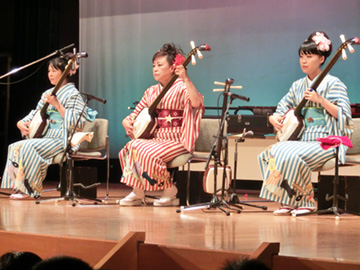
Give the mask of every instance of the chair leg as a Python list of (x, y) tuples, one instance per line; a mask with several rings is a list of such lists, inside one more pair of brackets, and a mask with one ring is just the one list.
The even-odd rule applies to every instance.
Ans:
[(191, 160), (189, 160), (188, 163), (187, 177), (186, 184), (186, 205), (189, 206), (190, 206), (190, 201), (189, 203), (190, 197), (190, 177), (191, 173), (190, 168)]
[(106, 195), (105, 199), (106, 201), (109, 197), (109, 181), (110, 175), (109, 177), (110, 173), (110, 159), (108, 155), (107, 160), (107, 169), (106, 184)]
[(106, 149), (107, 163), (107, 167), (106, 190), (106, 195), (105, 200), (107, 200), (109, 196), (109, 187), (110, 171), (110, 158), (109, 141), (109, 136), (107, 136), (106, 139)]
[(176, 173), (178, 172), (179, 168), (177, 167), (173, 168), (171, 168), (169, 169), (170, 175), (170, 181), (173, 182), (174, 182), (174, 179), (176, 179)]

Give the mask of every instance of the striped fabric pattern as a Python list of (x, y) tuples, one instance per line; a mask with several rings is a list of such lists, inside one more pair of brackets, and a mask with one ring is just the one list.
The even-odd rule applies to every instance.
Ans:
[[(36, 196), (41, 194), (43, 180), (45, 179), (48, 167), (52, 162), (53, 157), (64, 151), (65, 146), (67, 142), (67, 138), (71, 127), (75, 125), (84, 106), (84, 102), (79, 92), (72, 83), (68, 83), (58, 90), (57, 95), (58, 100), (65, 107), (65, 114), (61, 129), (49, 129), (43, 138), (22, 140), (9, 145), (7, 161), (3, 175), (1, 188), (13, 188), (29, 195)], [(32, 111), (20, 121), (28, 122), (32, 120), (37, 110), (41, 109), (45, 103), (42, 100), (46, 93), (52, 92), (53, 88), (44, 92), (41, 99), (38, 103), (36, 109)], [(27, 180), (33, 192), (32, 194), (25, 186), (24, 180)], [(85, 124), (86, 111), (80, 122), (80, 128)], [(53, 106), (49, 105), (48, 110), (56, 110)]]
[[(309, 101), (307, 102), (306, 107), (312, 107), (321, 108), (324, 114), (325, 120), (325, 125), (321, 126), (312, 126), (306, 128), (299, 141), (291, 141), (279, 142), (271, 146), (261, 153), (258, 157), (261, 172), (264, 182), (261, 190), (260, 197), (285, 204), (301, 207), (314, 207), (313, 190), (311, 182), (311, 171), (321, 166), (335, 155), (335, 149), (323, 150), (315, 139), (321, 137), (326, 137), (330, 135), (351, 137), (353, 128), (351, 114), (350, 102), (348, 98), (346, 86), (337, 78), (328, 74), (316, 90), (322, 96), (338, 106), (338, 119), (333, 117), (319, 104)], [(303, 98), (305, 90), (311, 87), (311, 81), (306, 77), (293, 83), (288, 93), (282, 99), (279, 103), (275, 114), (284, 115), (288, 110), (297, 106)], [(347, 147), (342, 144), (339, 148), (339, 155), (340, 161), (344, 161)]]
[[(178, 156), (192, 151), (200, 129), (200, 121), (204, 111), (203, 106), (198, 109), (192, 108), (187, 90), (184, 82), (178, 78), (171, 87), (157, 106), (158, 109), (177, 110), (183, 110), (182, 127), (157, 128), (152, 139), (136, 139), (128, 142), (119, 154), (119, 158), (123, 173), (121, 181), (129, 186), (143, 189), (149, 191), (161, 190), (171, 187), (172, 183), (169, 180), (169, 173), (167, 169), (166, 163)], [(159, 94), (162, 89), (159, 84), (147, 88), (143, 97), (134, 110), (127, 118), (134, 118), (145, 108), (149, 107)]]

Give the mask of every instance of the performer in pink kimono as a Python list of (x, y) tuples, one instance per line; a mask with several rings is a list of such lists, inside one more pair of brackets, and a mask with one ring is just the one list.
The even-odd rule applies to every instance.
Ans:
[[(128, 136), (132, 138), (119, 153), (119, 158), (123, 173), (120, 181), (133, 188), (132, 192), (120, 201), (120, 205), (129, 206), (138, 206), (144, 203), (145, 191), (163, 190), (161, 197), (154, 201), (154, 206), (177, 206), (180, 201), (176, 198), (177, 188), (171, 181), (169, 172), (167, 168), (167, 163), (178, 156), (192, 151), (199, 133), (201, 118), (204, 112), (203, 97), (197, 90), (188, 76), (186, 70), (182, 64), (184, 59), (182, 50), (174, 44), (164, 44), (160, 50), (153, 55), (153, 77), (159, 83), (148, 88), (132, 113), (124, 119), (122, 123)], [(156, 110), (158, 123), (151, 139), (133, 139), (133, 126), (135, 117), (145, 108), (150, 106), (174, 74), (178, 75), (178, 77), (157, 106)]]

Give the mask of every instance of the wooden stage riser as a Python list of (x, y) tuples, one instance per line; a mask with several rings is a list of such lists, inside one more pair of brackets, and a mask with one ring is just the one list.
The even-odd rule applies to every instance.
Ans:
[(124, 238), (119, 241), (115, 241), (52, 236), (13, 232), (0, 231), (0, 254), (12, 251), (30, 251), (36, 253), (43, 259), (58, 255), (67, 255), (79, 258), (87, 262), (96, 269), (117, 269), (140, 270), (144, 269), (149, 270), (153, 269), (160, 270), (165, 269), (180, 270), (203, 270), (220, 269), (228, 261), (237, 260), (245, 258), (254, 259), (258, 259), (270, 266), (274, 270), (283, 270), (287, 269), (298, 270), (323, 269), (332, 270), (351, 270), (360, 269), (360, 263), (350, 263), (326, 260), (322, 260), (282, 256), (278, 255), (280, 247), (279, 243), (264, 243), (256, 250), (252, 254), (245, 253), (172, 247), (145, 243), (145, 232), (130, 232)]

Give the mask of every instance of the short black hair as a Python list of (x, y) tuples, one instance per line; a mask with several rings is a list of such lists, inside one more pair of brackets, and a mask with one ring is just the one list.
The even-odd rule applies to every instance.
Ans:
[(69, 61), (74, 55), (72, 53), (68, 53), (64, 55), (53, 59), (49, 60), (48, 65), (52, 65), (55, 69), (60, 70), (62, 71), (60, 72), (64, 72)]
[(89, 264), (78, 258), (72, 257), (71, 256), (59, 255), (60, 256), (56, 256), (46, 259), (39, 263), (34, 266), (33, 270), (61, 270), (68, 269), (87, 270), (93, 270), (93, 269)]
[(33, 266), (42, 260), (37, 254), (30, 252), (10, 252), (3, 254), (0, 258), (0, 270), (28, 270), (32, 269)]
[(270, 269), (266, 264), (261, 261), (257, 259), (248, 259), (246, 258), (241, 260), (227, 261), (225, 265), (221, 270), (270, 270)]
[(163, 45), (160, 50), (155, 53), (152, 59), (152, 62), (154, 62), (156, 58), (163, 56), (167, 56), (167, 60), (170, 66), (172, 65), (175, 58), (177, 54), (179, 54), (184, 55), (183, 50), (179, 47), (181, 46), (176, 45), (173, 43), (167, 43)]

